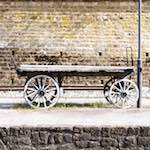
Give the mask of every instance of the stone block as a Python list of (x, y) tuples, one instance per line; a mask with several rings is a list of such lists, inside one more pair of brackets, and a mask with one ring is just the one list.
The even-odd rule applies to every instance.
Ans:
[(120, 137), (118, 138), (119, 142), (119, 147), (121, 148), (125, 148), (132, 149), (137, 146), (137, 141), (135, 136), (128, 136), (126, 137)]
[(86, 141), (91, 139), (91, 135), (88, 133), (82, 133), (79, 138), (79, 140), (81, 140), (82, 142), (82, 140)]
[(87, 148), (88, 148), (88, 141), (75, 141), (75, 143), (76, 147), (80, 149)]
[(48, 145), (42, 145), (44, 146), (38, 145), (36, 146), (36, 150), (58, 150), (58, 146), (56, 145), (52, 145), (54, 144), (50, 145), (46, 146)]
[(31, 137), (31, 130), (27, 128), (20, 128), (19, 131), (19, 136), (22, 136)]
[(138, 146), (149, 147), (150, 147), (150, 137), (139, 137), (138, 136), (137, 141)]
[(100, 142), (98, 141), (89, 141), (88, 143), (88, 147), (91, 148), (96, 148), (100, 147)]
[(139, 132), (140, 132), (139, 135), (142, 136), (150, 136), (150, 128), (148, 127), (140, 127)]
[(31, 145), (31, 141), (30, 137), (18, 137), (17, 142), (16, 144), (23, 145)]
[(136, 135), (134, 136), (139, 135), (139, 133), (140, 129), (135, 127), (133, 128), (132, 129), (131, 127), (127, 129), (127, 135), (129, 136), (131, 136)]
[(81, 127), (74, 127), (73, 130), (74, 133), (82, 133), (83, 132), (83, 128)]
[(54, 138), (54, 134), (50, 134), (48, 138), (48, 144), (54, 144), (55, 142)]
[(40, 141), (38, 142), (42, 145), (43, 143), (44, 145), (48, 143), (48, 141), (49, 133), (45, 131), (40, 131), (39, 135), (40, 137)]
[(101, 136), (104, 137), (109, 137), (110, 135), (110, 128), (104, 127), (101, 129)]
[(55, 144), (60, 144), (64, 143), (63, 135), (60, 133), (58, 133), (54, 135), (54, 138)]
[(37, 150), (35, 147), (29, 146), (21, 146), (22, 150)]
[(118, 147), (118, 141), (115, 139), (108, 137), (106, 138), (102, 138), (100, 141), (100, 143), (102, 147), (107, 147), (105, 148), (110, 147)]
[(66, 144), (59, 146), (57, 150), (76, 150), (75, 145), (73, 144)]
[(10, 136), (18, 136), (20, 128), (19, 130), (19, 128), (15, 128), (11, 127), (8, 132)]
[(7, 130), (4, 128), (0, 128), (0, 139), (2, 139), (2, 138), (7, 136)]
[(39, 132), (35, 131), (31, 133), (31, 141), (33, 145), (35, 145), (39, 144)]
[(123, 127), (114, 127), (116, 128), (111, 128), (111, 129), (110, 133), (111, 137), (124, 136), (128, 135), (127, 134), (127, 129)]
[(90, 128), (86, 127), (88, 128), (83, 128), (83, 131), (90, 134), (92, 137), (99, 137), (101, 133), (101, 129), (97, 127), (90, 127), (92, 128), (88, 127)]
[(67, 143), (72, 143), (73, 139), (72, 135), (71, 134), (67, 134), (67, 133), (63, 135), (64, 142)]

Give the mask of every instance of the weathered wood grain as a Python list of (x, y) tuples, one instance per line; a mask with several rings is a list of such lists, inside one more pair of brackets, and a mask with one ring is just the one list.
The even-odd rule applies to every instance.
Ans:
[(79, 76), (86, 75), (84, 76), (89, 75), (122, 75), (124, 74), (125, 76), (133, 72), (134, 71), (134, 67), (118, 66), (99, 66), (75, 65), (20, 65), (22, 66), (18, 67), (17, 72), (19, 74), (22, 76), (29, 74), (42, 74), (48, 73), (52, 75), (53, 76), (62, 76), (79, 75)]

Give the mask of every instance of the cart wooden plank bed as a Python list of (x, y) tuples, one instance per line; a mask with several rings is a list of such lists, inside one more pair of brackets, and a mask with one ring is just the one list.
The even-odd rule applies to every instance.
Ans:
[(134, 67), (130, 67), (122, 66), (124, 67), (116, 66), (98, 66), (76, 65), (22, 65), (17, 68), (17, 74), (20, 76), (25, 76), (28, 78), (27, 79), (24, 90), (24, 95), (25, 99), (31, 107), (36, 108), (48, 108), (54, 106), (57, 102), (60, 96), (60, 90), (59, 90), (62, 85), (63, 78), (66, 76), (110, 76), (111, 78), (106, 84), (104, 87), (104, 95), (107, 101), (108, 101), (118, 107), (121, 107), (128, 108), (134, 105), (138, 99), (139, 93), (138, 89), (135, 83), (128, 79), (126, 77), (131, 76), (134, 71)]

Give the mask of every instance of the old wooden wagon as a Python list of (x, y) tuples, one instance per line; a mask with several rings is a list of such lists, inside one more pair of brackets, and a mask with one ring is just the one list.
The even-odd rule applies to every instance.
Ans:
[(17, 74), (20, 76), (26, 76), (27, 80), (24, 89), (24, 97), (27, 102), (31, 107), (36, 108), (41, 108), (43, 109), (51, 107), (55, 105), (60, 97), (60, 87), (62, 87), (62, 82), (65, 76), (110, 76), (110, 80), (105, 84), (104, 89), (104, 95), (107, 101), (116, 106), (120, 108), (127, 108), (131, 107), (136, 104), (139, 96), (139, 91), (136, 84), (128, 78), (132, 75), (133, 71), (134, 73), (134, 68), (132, 67), (127, 67), (105, 66), (95, 66), (73, 65), (22, 65), (17, 68)]

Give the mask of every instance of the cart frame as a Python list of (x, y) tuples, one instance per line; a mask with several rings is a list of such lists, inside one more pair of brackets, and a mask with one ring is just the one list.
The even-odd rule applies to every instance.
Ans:
[(82, 76), (80, 77), (89, 76), (110, 76), (111, 79), (105, 84), (104, 89), (104, 95), (107, 101), (117, 107), (122, 108), (127, 108), (131, 107), (136, 104), (139, 96), (139, 92), (137, 87), (135, 83), (127, 78), (133, 75), (134, 71), (134, 67), (130, 67), (122, 66), (124, 67), (116, 66), (103, 66), (71, 65), (22, 65), (16, 69), (18, 75), (22, 77), (23, 76), (25, 76), (27, 80), (26, 81), (24, 89), (24, 97), (27, 102), (31, 107), (36, 108), (41, 108), (43, 109), (48, 108), (54, 106), (57, 102), (60, 96), (60, 87), (62, 87), (62, 83), (65, 76)]

